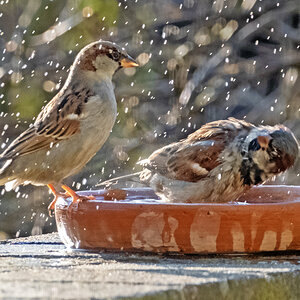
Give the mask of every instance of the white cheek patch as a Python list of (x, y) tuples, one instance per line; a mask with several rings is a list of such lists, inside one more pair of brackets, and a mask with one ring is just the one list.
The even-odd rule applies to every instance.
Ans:
[(119, 64), (111, 59), (105, 55), (103, 56), (97, 56), (96, 58), (93, 62), (93, 64), (97, 71), (100, 71), (102, 74), (104, 71), (104, 74), (109, 73), (113, 74), (119, 65)]

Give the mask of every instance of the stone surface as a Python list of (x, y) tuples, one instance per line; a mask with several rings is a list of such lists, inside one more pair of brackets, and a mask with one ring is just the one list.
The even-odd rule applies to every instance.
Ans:
[(111, 298), (176, 299), (300, 299), (300, 258), (296, 253), (286, 256), (226, 256), (220, 257), (180, 256), (137, 255), (122, 253), (97, 253), (74, 251), (68, 250), (60, 241), (57, 234), (49, 234), (0, 242), (0, 298), (33, 298), (96, 299)]

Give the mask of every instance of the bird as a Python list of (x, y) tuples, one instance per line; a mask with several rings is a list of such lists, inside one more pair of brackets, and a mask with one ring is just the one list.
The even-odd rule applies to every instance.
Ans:
[[(11, 143), (0, 156), (0, 185), (4, 185), (8, 190), (21, 185), (31, 184), (36, 185), (47, 185), (54, 195), (54, 199), (48, 207), (49, 211), (53, 210), (58, 196), (72, 197), (72, 203), (79, 201), (86, 197), (77, 195), (72, 189), (63, 183), (64, 179), (80, 171), (100, 149), (109, 136), (115, 122), (117, 114), (117, 105), (112, 80), (114, 73), (121, 68), (137, 67), (138, 63), (133, 58), (127, 54), (126, 50), (114, 43), (100, 40), (87, 45), (78, 53), (71, 67), (65, 83), (61, 89), (41, 111), (32, 125), (15, 139)], [(65, 190), (65, 195), (58, 191)]]
[(299, 145), (293, 133), (285, 125), (265, 126), (256, 126), (248, 122), (231, 117), (225, 120), (220, 120), (207, 123), (184, 139), (170, 144), (155, 151), (148, 158), (137, 162), (143, 167), (142, 171), (105, 181), (99, 185), (109, 186), (120, 181), (128, 179), (132, 180), (138, 176), (139, 182), (150, 186), (163, 201), (173, 203), (184, 202), (188, 203), (209, 202), (217, 203), (235, 201), (248, 190), (255, 185), (263, 183), (293, 166), (299, 154)]

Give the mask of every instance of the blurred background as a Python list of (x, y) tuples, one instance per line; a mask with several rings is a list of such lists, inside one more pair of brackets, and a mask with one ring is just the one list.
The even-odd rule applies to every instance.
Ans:
[[(87, 44), (100, 38), (113, 41), (125, 47), (130, 55), (136, 58), (141, 67), (118, 71), (114, 79), (119, 114), (111, 136), (102, 149), (80, 173), (65, 182), (77, 189), (92, 189), (98, 181), (140, 170), (135, 165), (136, 161), (147, 156), (156, 149), (171, 142), (185, 137), (206, 122), (233, 116), (258, 124), (271, 124), (282, 123), (292, 129), (296, 136), (300, 138), (300, 10), (299, 0), (201, 0), (130, 0), (126, 1), (102, 0), (1, 0), (0, 5), (0, 111), (1, 152), (20, 133), (32, 123), (42, 107), (55, 95), (65, 81), (70, 65), (80, 49)], [(0, 188), (0, 239), (37, 234), (56, 231), (54, 218), (48, 216), (47, 207), (52, 198), (46, 187), (25, 186), (9, 193)], [(300, 161), (293, 169), (276, 179), (276, 183), (299, 184)]]

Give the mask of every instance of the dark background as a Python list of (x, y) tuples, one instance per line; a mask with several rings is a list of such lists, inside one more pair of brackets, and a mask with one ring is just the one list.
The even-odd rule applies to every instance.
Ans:
[[(78, 51), (87, 44), (100, 38), (114, 41), (125, 47), (132, 56), (137, 58), (141, 67), (119, 71), (114, 78), (119, 114), (111, 136), (99, 153), (81, 172), (65, 182), (79, 189), (91, 189), (100, 180), (132, 172), (138, 159), (147, 157), (152, 151), (166, 144), (184, 137), (206, 122), (231, 116), (259, 124), (270, 124), (283, 123), (292, 129), (296, 136), (300, 139), (300, 23), (299, 0), (284, 1), (280, 0), (218, 0), (214, 1), (176, 0), (132, 0), (124, 1), (102, 0), (5, 0), (0, 3), (0, 112), (1, 151), (34, 120), (43, 105), (53, 97), (64, 83), (69, 67)], [(52, 198), (46, 187), (25, 186), (14, 192), (1, 191), (0, 206), (0, 239), (55, 231), (54, 218), (48, 218), (47, 207)], [(288, 184), (299, 184), (300, 162), (294, 168), (278, 178), (276, 182)]]

